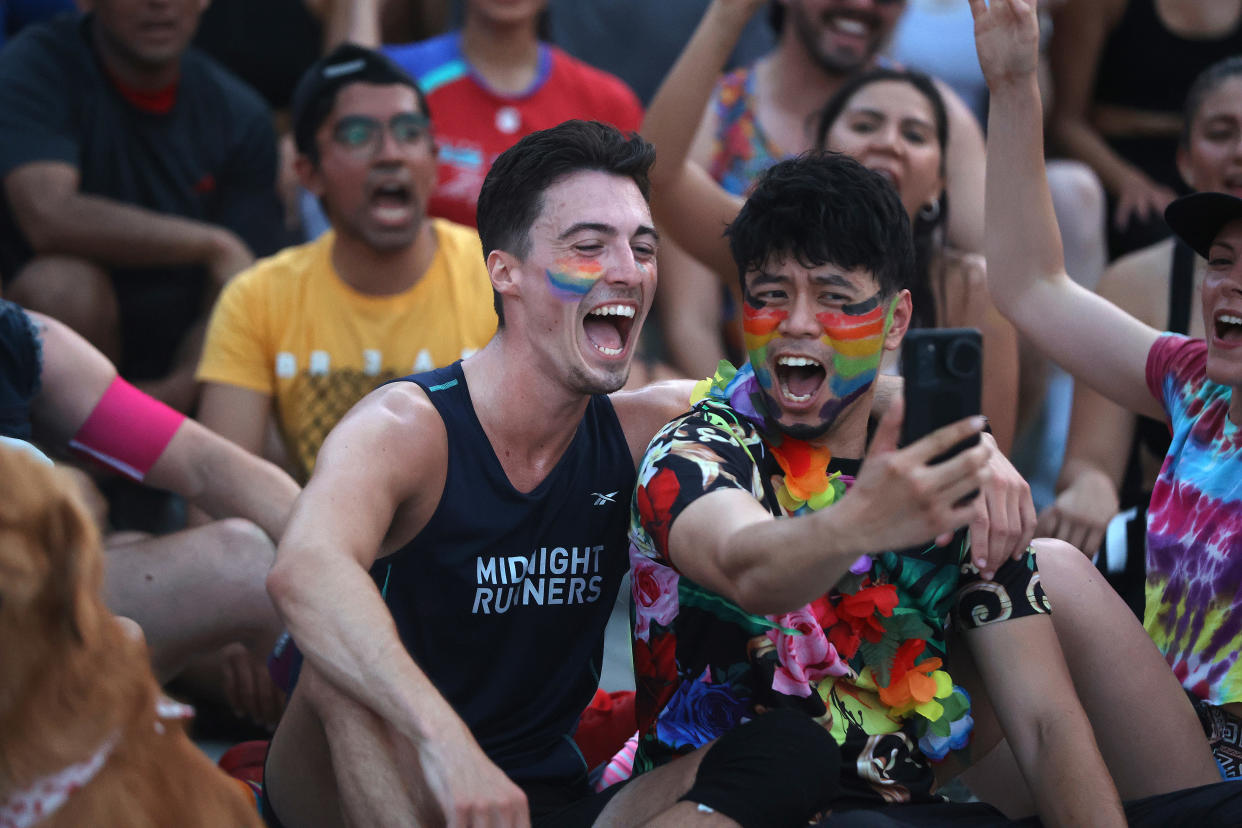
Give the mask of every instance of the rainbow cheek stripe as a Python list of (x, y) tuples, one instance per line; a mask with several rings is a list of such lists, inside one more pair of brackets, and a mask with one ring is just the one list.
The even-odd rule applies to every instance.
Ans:
[(764, 388), (771, 388), (772, 380), (767, 368), (766, 350), (768, 344), (777, 336), (777, 327), (789, 316), (786, 311), (761, 307), (757, 308), (746, 302), (743, 306), (743, 323), (744, 345), (755, 373), (757, 382)]
[(873, 304), (870, 310), (860, 314), (841, 312), (827, 312), (816, 315), (826, 334), (820, 340), (834, 350), (833, 375), (830, 382), (830, 389), (835, 397), (844, 398), (865, 388), (873, 382), (878, 372), (885, 335), (890, 327), (898, 296), (885, 309), (876, 298), (860, 304)]
[(553, 294), (563, 301), (577, 301), (587, 293), (603, 275), (602, 265), (597, 262), (586, 262), (558, 260), (556, 263), (558, 270), (545, 270), (549, 286)]

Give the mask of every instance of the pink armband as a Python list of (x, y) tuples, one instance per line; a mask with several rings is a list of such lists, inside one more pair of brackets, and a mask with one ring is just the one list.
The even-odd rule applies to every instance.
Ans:
[(70, 448), (140, 482), (159, 458), (186, 417), (137, 389), (117, 375), (70, 443)]

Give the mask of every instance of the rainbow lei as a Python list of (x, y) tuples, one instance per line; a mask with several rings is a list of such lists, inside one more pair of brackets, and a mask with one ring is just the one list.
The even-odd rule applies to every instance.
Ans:
[[(855, 679), (858, 687), (875, 691), (893, 719), (905, 719), (917, 714), (916, 730), (923, 753), (935, 762), (967, 743), (972, 725), (969, 695), (954, 684), (937, 656), (918, 660), (934, 632), (913, 608), (901, 607), (897, 585), (872, 581), (873, 559), (865, 554), (857, 560), (833, 590), (810, 606), (841, 659), (852, 659), (861, 649), (868, 665)], [(722, 403), (755, 424), (765, 444), (784, 473), (775, 497), (790, 515), (806, 514), (828, 507), (843, 496), (849, 482), (838, 472), (828, 473), (830, 451), (789, 437), (770, 427), (757, 379), (749, 362), (740, 369), (722, 359), (714, 376), (695, 383), (690, 402), (694, 406), (706, 399)]]

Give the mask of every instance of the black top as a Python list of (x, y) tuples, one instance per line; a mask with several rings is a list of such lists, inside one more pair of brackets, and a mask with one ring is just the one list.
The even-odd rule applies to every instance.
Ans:
[(1153, 0), (1129, 0), (1122, 18), (1107, 39), (1099, 64), (1094, 99), (1098, 103), (1180, 114), (1190, 85), (1201, 71), (1217, 61), (1242, 52), (1242, 16), (1231, 33), (1219, 38), (1186, 38), (1169, 31), (1159, 17)]
[(443, 420), (448, 438), (448, 465), (443, 496), (430, 521), (408, 545), (375, 563), (372, 571), (408, 651), (466, 723), (489, 758), (517, 781), (575, 782), (588, 771), (571, 737), (598, 685), (604, 631), (623, 574), (628, 570), (626, 531), (636, 475), (629, 447), (608, 397), (593, 397), (568, 449), (548, 476), (531, 493), (518, 492), (511, 484), (475, 414), (460, 362), (447, 367), (406, 378), (424, 389)]
[(213, 0), (201, 17), (194, 41), (197, 46), (217, 60), (259, 92), (273, 109), (288, 109), (293, 89), (304, 72), (320, 55), (323, 38), (323, 26), (309, 11), (304, 0)]
[(41, 346), (32, 322), (19, 306), (0, 298), (0, 436), (26, 440), (31, 438), (30, 402), (40, 389), (41, 361)]
[[(167, 114), (157, 114), (131, 106), (108, 77), (91, 44), (91, 16), (65, 16), (27, 28), (0, 52), (0, 177), (33, 161), (67, 162), (79, 171), (79, 191), (168, 214), (220, 225), (237, 233), (257, 256), (271, 254), (282, 244), (283, 222), (275, 190), (276, 166), (275, 140), (268, 107), (255, 92), (197, 50), (190, 48), (183, 57), (175, 101)], [(199, 315), (203, 272), (190, 268), (162, 268), (114, 272), (126, 339), (121, 372), (130, 376), (159, 375), (158, 358), (166, 362), (185, 328)], [(7, 200), (0, 195), (0, 273), (10, 280), (32, 256), (33, 250), (14, 220)], [(130, 340), (128, 334), (157, 326), (144, 341)]]

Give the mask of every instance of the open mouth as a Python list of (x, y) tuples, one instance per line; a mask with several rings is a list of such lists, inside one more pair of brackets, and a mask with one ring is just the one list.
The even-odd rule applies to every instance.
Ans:
[(824, 18), (825, 27), (837, 35), (864, 43), (869, 42), (872, 36), (873, 26), (869, 21), (853, 16), (834, 14)]
[(826, 378), (826, 372), (822, 364), (808, 357), (789, 355), (778, 357), (774, 371), (782, 394), (792, 403), (804, 403), (813, 399), (820, 389)]
[(413, 194), (409, 187), (399, 182), (387, 182), (374, 187), (371, 191), (369, 199), (372, 213), (381, 223), (403, 223), (408, 220), (412, 208)]
[(1229, 343), (1242, 343), (1242, 316), (1230, 313), (1218, 313), (1214, 320), (1214, 331), (1216, 339)]
[(623, 354), (636, 317), (636, 309), (630, 304), (612, 303), (599, 306), (589, 312), (582, 322), (587, 339), (598, 352), (609, 357), (617, 357)]

